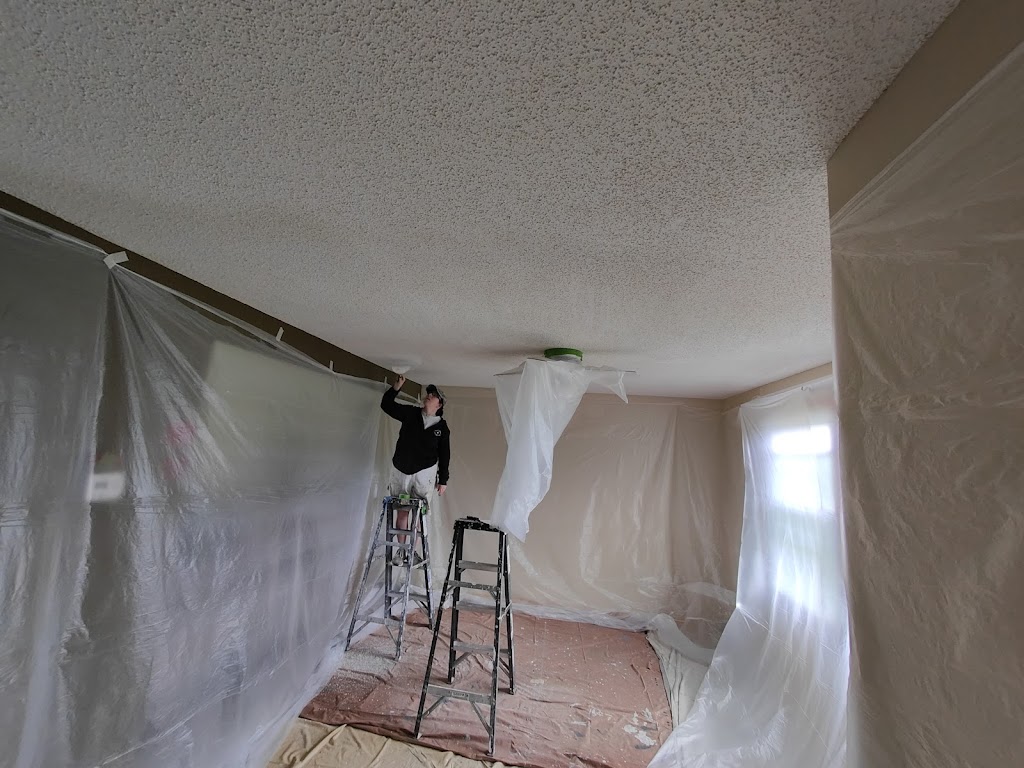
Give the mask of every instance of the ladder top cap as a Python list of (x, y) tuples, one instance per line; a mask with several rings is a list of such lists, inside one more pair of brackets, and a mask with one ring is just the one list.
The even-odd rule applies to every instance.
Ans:
[(456, 528), (467, 528), (471, 529), (499, 533), (503, 533), (500, 529), (486, 522), (484, 522), (474, 517), (468, 517), (456, 520), (455, 524)]

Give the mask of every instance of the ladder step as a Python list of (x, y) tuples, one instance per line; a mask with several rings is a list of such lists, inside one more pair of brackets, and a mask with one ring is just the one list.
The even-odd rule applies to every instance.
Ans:
[(410, 535), (413, 533), (412, 529), (394, 528), (388, 528), (386, 533), (393, 535)]
[(411, 543), (402, 543), (391, 541), (386, 541), (378, 544), (377, 547), (395, 548), (400, 549), (407, 551), (411, 551)]
[[(417, 589), (410, 589), (408, 596), (410, 600), (426, 600), (426, 594), (424, 591)], [(392, 590), (387, 593), (389, 597), (401, 599), (405, 597), (405, 591), (401, 589), (396, 590)]]
[(481, 584), (459, 580), (449, 580), (448, 583), (449, 586), (476, 590), (485, 591), (493, 595), (497, 592), (497, 586)]
[(471, 570), (493, 572), (497, 572), (498, 568), (497, 564), (480, 562), (465, 560), (459, 560), (456, 567), (460, 570)]
[(385, 618), (368, 615), (360, 615), (356, 617), (357, 621), (380, 624), (387, 626), (392, 625), (397, 625), (401, 624), (400, 620), (393, 618)]
[[(485, 654), (492, 655), (494, 650), (493, 646), (489, 645), (468, 643), (460, 641), (454, 641), (453, 646), (454, 650), (462, 652), (478, 654)], [(501, 649), (500, 647), (499, 654), (509, 655), (509, 651), (507, 648)]]
[[(455, 609), (459, 611), (465, 611), (488, 614), (492, 614), (496, 611), (494, 607), (486, 604), (475, 603), (464, 601), (460, 601), (455, 604)], [(499, 617), (503, 617), (510, 607), (507, 606), (500, 612)]]
[[(410, 566), (414, 569), (418, 569), (423, 568), (427, 565), (429, 565), (429, 560), (421, 560), (415, 563)], [(406, 567), (406, 565), (396, 565), (392, 562), (391, 567), (396, 570), (399, 570)], [(401, 545), (394, 545), (400, 549), (408, 549)]]
[(494, 702), (490, 695), (442, 686), (430, 684), (427, 687), (427, 692), (438, 696), (458, 699), (490, 705)]

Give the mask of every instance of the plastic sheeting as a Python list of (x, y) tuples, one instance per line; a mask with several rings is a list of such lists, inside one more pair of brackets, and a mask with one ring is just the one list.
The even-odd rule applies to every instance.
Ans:
[(99, 253), (0, 219), (0, 316), (3, 320), (0, 366), (0, 593), (0, 681), (6, 703), (0, 710), (0, 736), (6, 764), (21, 768), (79, 766), (263, 766), (291, 719), (333, 671), (331, 647), (347, 626), (368, 524), (367, 503), (374, 482), (380, 386), (326, 372), (256, 331), (240, 332), (120, 267), (109, 272)]
[(801, 388), (744, 404), (740, 410), (747, 480), (736, 609), (723, 634), (690, 716), (675, 729), (652, 763), (650, 768), (792, 768), (796, 766), (835, 768), (845, 765), (847, 733), (848, 629), (838, 507), (836, 409), (831, 378)]
[(846, 539), (848, 548), (853, 659), (851, 670), (851, 765), (917, 768), (998, 768), (1021, 765), (1024, 743), (1024, 310), (1024, 49), (1023, 45), (844, 211), (834, 225), (833, 256)]
[[(658, 613), (673, 617), (689, 641), (691, 658), (700, 658), (714, 648), (733, 608), (742, 508), (743, 467), (739, 428), (732, 414), (723, 414), (715, 402), (632, 396), (628, 405), (610, 394), (586, 394), (554, 450), (554, 471), (549, 492), (531, 517), (531, 532), (525, 543), (510, 539), (512, 601), (518, 610), (548, 617), (640, 630), (650, 627)], [(432, 550), (447, 553), (454, 520), (465, 515), (484, 516), (491, 506), (506, 457), (501, 418), (494, 390), (449, 388), (445, 413), (452, 430), (452, 481), (432, 522)], [(470, 559), (494, 561), (494, 545), (470, 543)], [(435, 585), (440, 583), (446, 561), (437, 562)]]
[(0, 626), (0, 689), (4, 693), (0, 714), (0, 741), (4, 746), (4, 764), (20, 767), (68, 765), (74, 729), (68, 710), (74, 706), (75, 683), (61, 674), (64, 642), (73, 644), (68, 662), (88, 641), (82, 616), (82, 587), (90, 565), (86, 543), (90, 534), (88, 492), (95, 449), (96, 422), (102, 381), (107, 272), (98, 252), (69, 252), (68, 244), (0, 218), (0, 399)]
[(622, 372), (590, 368), (574, 362), (527, 360), (518, 368), (497, 377), (496, 389), (499, 409), (508, 446), (505, 467), (499, 482), (490, 521), (520, 541), (525, 541), (529, 526), (529, 516), (549, 491), (552, 476), (554, 448), (587, 390), (594, 385), (611, 391), (626, 401)]

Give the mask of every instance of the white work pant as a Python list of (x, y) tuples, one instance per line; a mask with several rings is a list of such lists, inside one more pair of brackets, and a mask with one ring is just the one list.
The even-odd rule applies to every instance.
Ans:
[(436, 482), (438, 468), (436, 464), (428, 468), (411, 475), (407, 475), (392, 467), (389, 486), (389, 490), (392, 495), (406, 493), (427, 500), (429, 505), (432, 500)]

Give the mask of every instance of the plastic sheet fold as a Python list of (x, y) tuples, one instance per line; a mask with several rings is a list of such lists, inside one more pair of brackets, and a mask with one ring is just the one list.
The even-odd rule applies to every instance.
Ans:
[(846, 760), (849, 642), (838, 499), (837, 416), (831, 378), (740, 406), (746, 485), (736, 609), (725, 628), (691, 713), (672, 733), (650, 765), (654, 768), (791, 768), (795, 766), (842, 768)]
[(218, 766), (263, 767), (289, 722), (334, 670), (365, 551), (369, 497), (376, 494), (380, 385), (330, 373), (254, 329), (240, 330), (120, 267), (108, 271), (99, 254), (5, 219), (0, 222), (0, 316), (3, 320), (0, 366), (0, 607), (0, 683), (6, 703), (0, 710), (0, 742), (6, 746), (3, 764), (20, 768)]
[[(531, 531), (525, 542), (510, 539), (512, 598), (517, 610), (550, 618), (588, 622), (638, 631), (648, 629), (659, 613), (672, 617), (688, 640), (691, 657), (707, 660), (732, 612), (741, 521), (743, 472), (739, 427), (734, 413), (723, 414), (715, 402), (632, 396), (628, 405), (612, 394), (585, 394), (555, 447), (550, 489), (530, 519)], [(452, 431), (452, 479), (436, 516), (432, 514), (432, 550), (447, 554), (454, 519), (469, 515), (484, 517), (493, 506), (495, 490), (505, 468), (507, 450), (495, 391), (449, 387), (445, 414)], [(467, 558), (494, 562), (494, 548), (473, 543)], [(441, 584), (445, 561), (436, 561), (435, 584)]]
[(89, 497), (103, 369), (108, 272), (100, 252), (70, 243), (12, 219), (0, 217), (0, 342), (0, 692), (0, 744), (4, 744), (0, 764), (21, 767), (70, 765), (74, 740), (81, 735), (73, 712), (81, 682), (66, 666), (82, 655), (91, 655), (94, 641), (83, 604), (83, 587), (94, 564), (87, 545), (91, 534)]
[(843, 452), (843, 489), (850, 577), (851, 633), (851, 765), (915, 768), (1000, 768), (1024, 761), (1024, 333), (1024, 45), (1009, 57), (840, 214), (833, 227), (833, 266), (837, 340), (836, 356)]
[(490, 521), (520, 541), (525, 541), (529, 526), (529, 516), (548, 492), (552, 477), (554, 448), (587, 390), (593, 386), (609, 390), (626, 402), (622, 372), (589, 368), (575, 362), (527, 360), (518, 369), (497, 376), (496, 387), (499, 409), (508, 446), (505, 468), (499, 482)]

